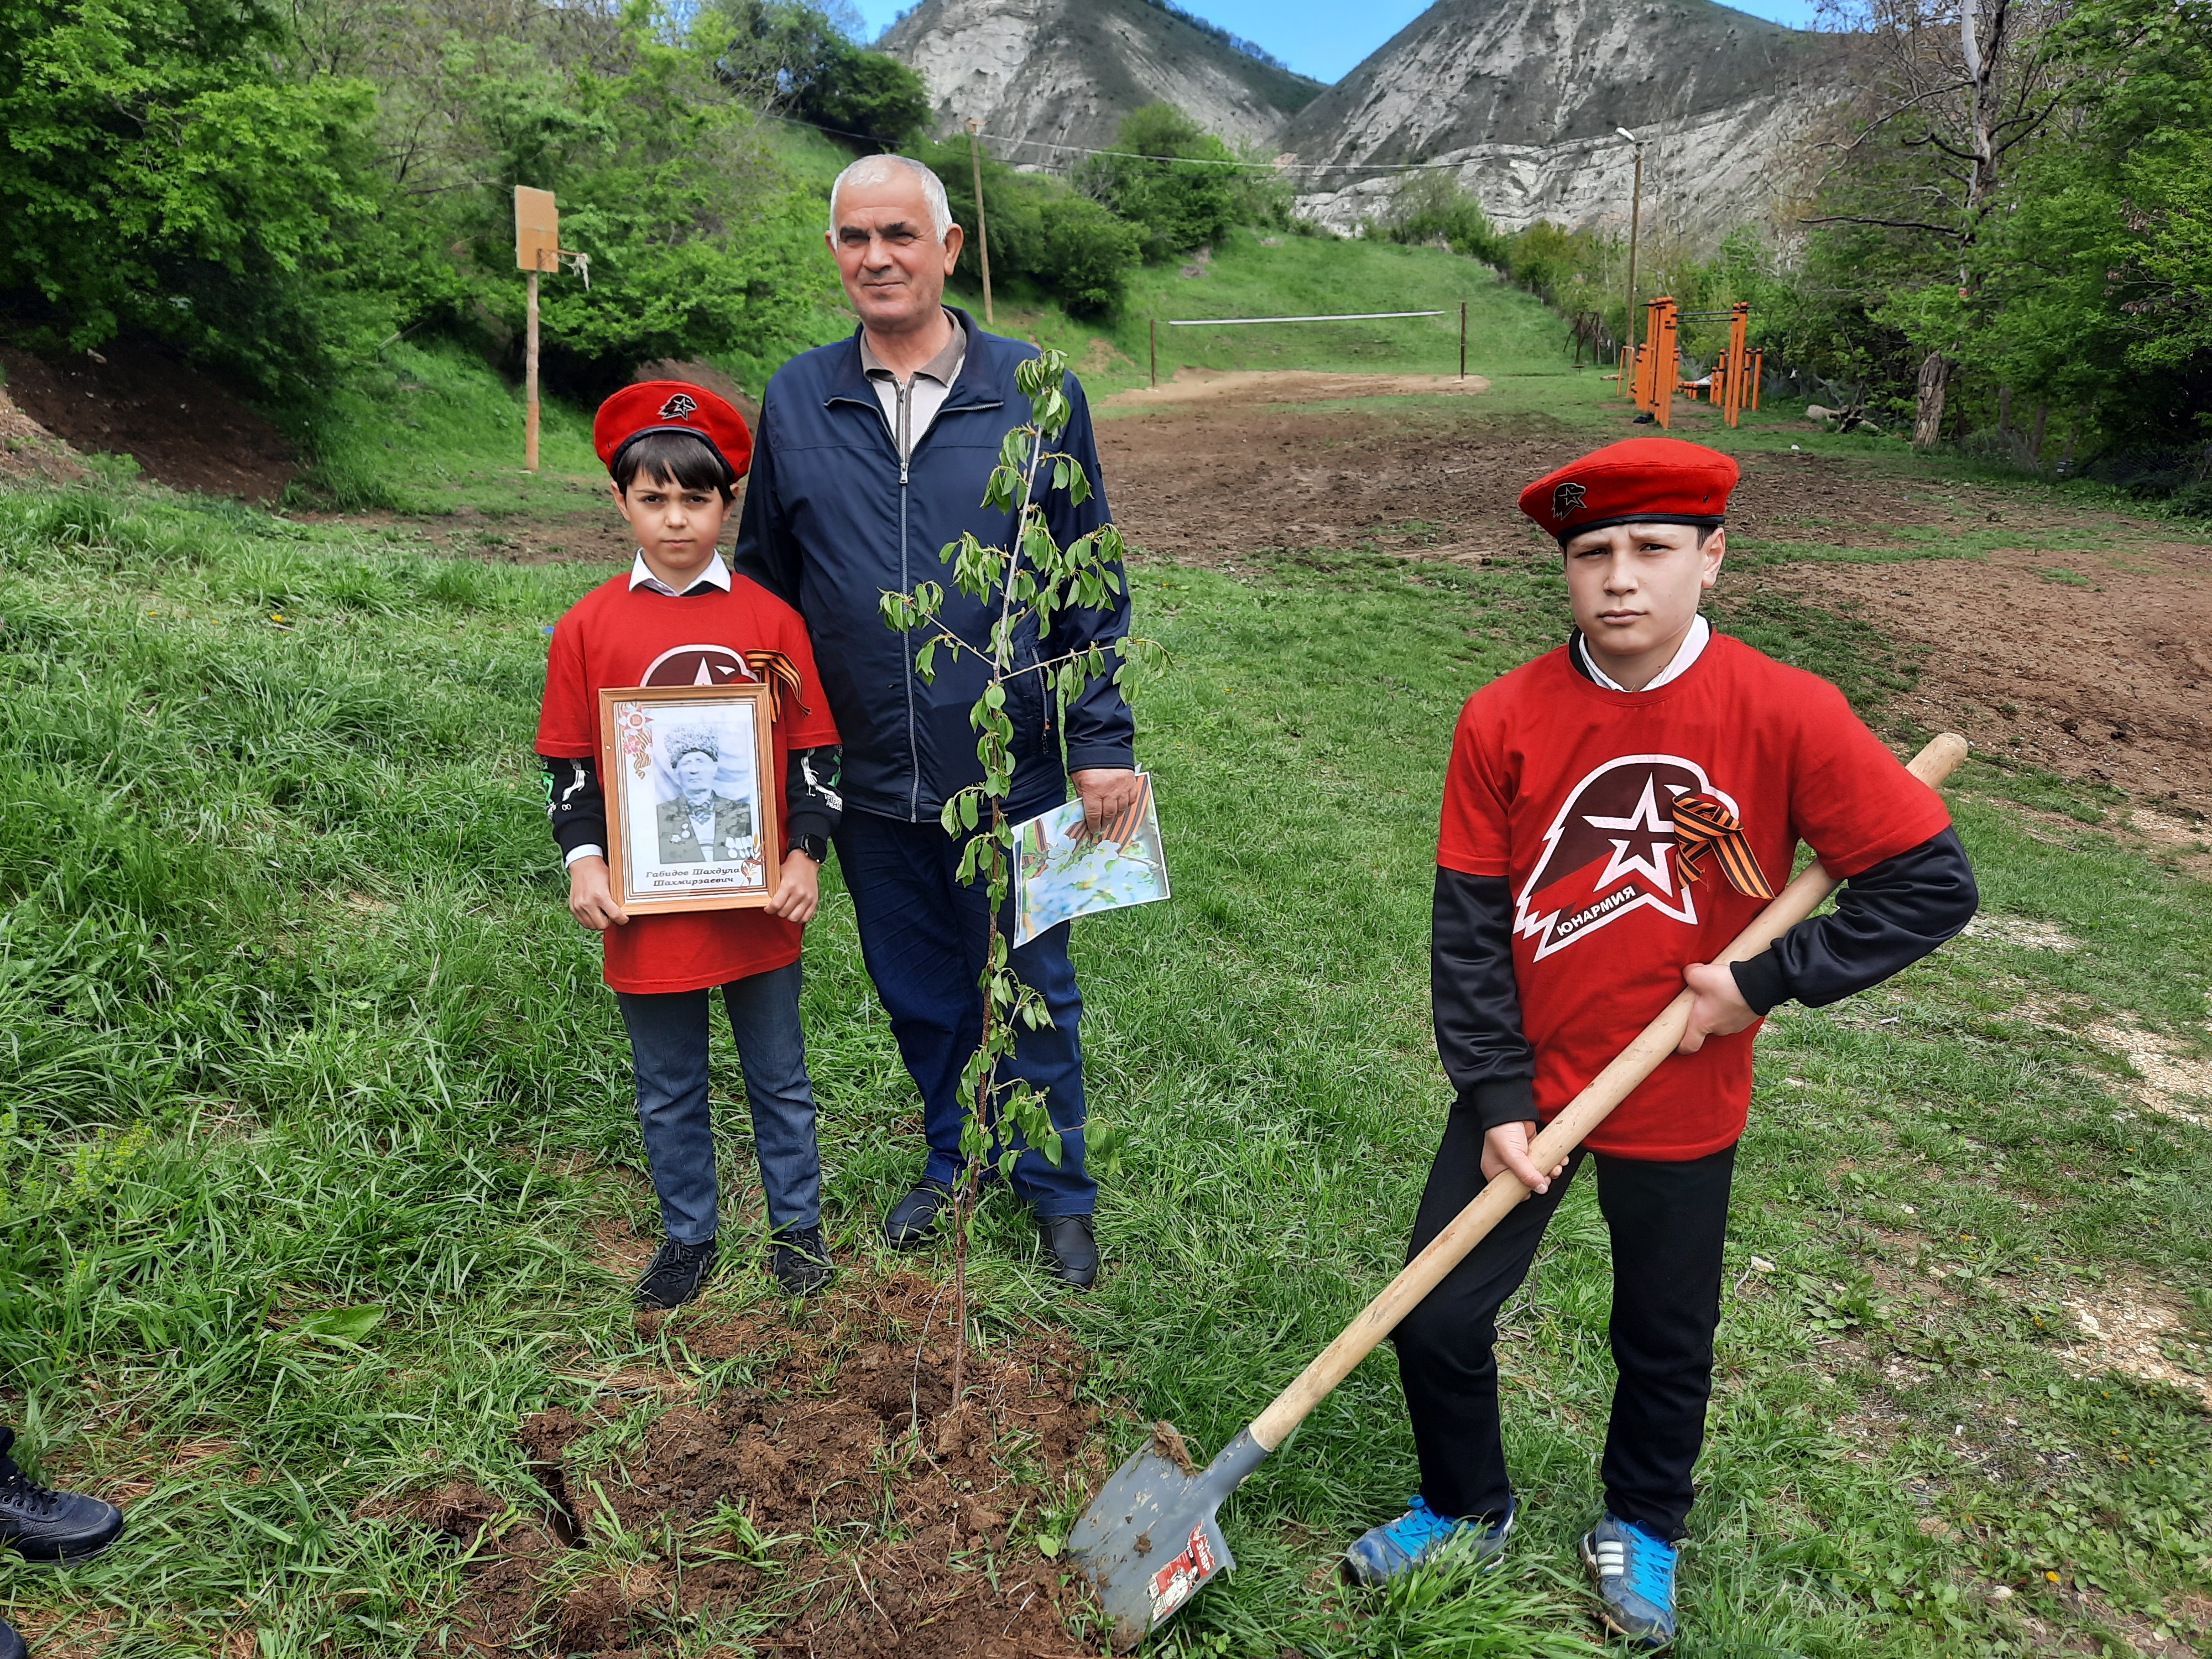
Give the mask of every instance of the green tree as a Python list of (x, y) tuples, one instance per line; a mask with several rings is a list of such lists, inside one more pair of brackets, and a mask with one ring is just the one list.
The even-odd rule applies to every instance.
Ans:
[(927, 89), (916, 72), (888, 54), (866, 50), (852, 42), (825, 10), (804, 0), (714, 0), (693, 15), (692, 38), (713, 56), (719, 72), (750, 102), (886, 149), (896, 149), (924, 132), (931, 112)]
[(115, 0), (64, 6), (37, 0), (0, 0), (0, 292), (26, 343), (88, 348), (135, 329), (226, 360), (271, 386), (325, 373), (389, 319), (389, 307), (344, 280), (344, 240), (388, 207), (365, 138), (374, 112), (371, 86), (354, 77), (289, 81), (280, 70), (284, 23), (258, 0)]
[(1113, 151), (1090, 157), (1075, 175), (1076, 186), (1141, 230), (1145, 258), (1156, 263), (1219, 237), (1235, 226), (1281, 215), (1281, 187), (1170, 103), (1154, 103), (1138, 107), (1123, 118)]

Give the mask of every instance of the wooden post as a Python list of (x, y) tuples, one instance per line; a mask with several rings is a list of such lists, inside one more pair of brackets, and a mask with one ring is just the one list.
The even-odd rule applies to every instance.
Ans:
[(1634, 173), (1632, 203), (1632, 228), (1627, 264), (1627, 291), (1625, 320), (1628, 334), (1626, 348), (1632, 352), (1637, 343), (1637, 325), (1634, 313), (1637, 301), (1637, 261), (1640, 228), (1640, 197), (1643, 155), (1643, 145), (1639, 141), (1635, 147)]
[(967, 122), (971, 141), (971, 161), (975, 190), (980, 263), (987, 325), (994, 323), (993, 306), (987, 224), (980, 161), (979, 123), (971, 118)]
[(1655, 358), (1656, 420), (1662, 430), (1669, 429), (1671, 423), (1671, 405), (1680, 375), (1678, 322), (1675, 305), (1670, 295), (1662, 298), (1656, 313), (1659, 336)]
[(527, 273), (527, 315), (526, 375), (526, 470), (533, 473), (539, 469), (539, 272), (533, 269)]
[(1747, 301), (1733, 304), (1729, 343), (1725, 358), (1724, 417), (1728, 426), (1738, 426), (1744, 401), (1742, 384), (1748, 368), (1746, 339), (1749, 306)]
[(1463, 299), (1460, 307), (1460, 357), (1459, 377), (1462, 381), (1466, 377), (1467, 343), (1467, 323), (1468, 309), (1467, 303)]
[(1156, 317), (1150, 319), (1150, 341), (1151, 386), (1156, 389), (1158, 383), (1157, 360), (1158, 320)]
[(1754, 353), (1752, 373), (1750, 407), (1755, 413), (1759, 407), (1759, 381), (1763, 373), (1763, 347)]

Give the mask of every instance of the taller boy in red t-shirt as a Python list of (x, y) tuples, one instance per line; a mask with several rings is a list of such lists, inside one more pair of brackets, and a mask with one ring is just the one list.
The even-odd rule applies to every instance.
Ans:
[[(696, 1297), (716, 1262), (719, 1199), (708, 1103), (709, 991), (720, 985), (743, 1071), (772, 1233), (770, 1268), (788, 1291), (819, 1290), (831, 1273), (820, 1228), (820, 1164), (799, 1006), (802, 927), (818, 906), (817, 872), (838, 820), (838, 734), (826, 708), (805, 624), (791, 606), (727, 568), (715, 544), (752, 451), (744, 420), (724, 398), (690, 383), (656, 380), (624, 388), (599, 409), (593, 439), (639, 550), (631, 568), (590, 592), (555, 625), (537, 747), (546, 773), (550, 817), (569, 869), (571, 914), (605, 936), (605, 979), (615, 989), (632, 1044), (638, 1111), (666, 1236), (636, 1291), (645, 1306), (672, 1307)], [(597, 768), (600, 689), (726, 684), (758, 678), (772, 685), (774, 776), (786, 844), (775, 896), (768, 908), (629, 916), (611, 896), (606, 809)], [(732, 808), (707, 787), (689, 815), (664, 811), (663, 836), (711, 838)], [(673, 765), (712, 780), (714, 738), (705, 732)]]
[[(1498, 679), (1469, 698), (1458, 723), (1446, 780), (1433, 914), (1432, 999), (1440, 1057), (1458, 1095), (1416, 1217), (1411, 1249), (1423, 1249), (1491, 1178), (1509, 1169), (1534, 1193), (1476, 1247), (1395, 1333), (1424, 1483), (1410, 1512), (1358, 1540), (1347, 1566), (1362, 1582), (1378, 1583), (1419, 1563), (1455, 1536), (1492, 1558), (1503, 1549), (1516, 1510), (1499, 1433), (1494, 1316), (1527, 1273), (1547, 1222), (1586, 1156), (1594, 1164), (1615, 1266), (1610, 1336), (1619, 1376), (1601, 1472), (1607, 1511), (1582, 1544), (1609, 1626), (1648, 1647), (1673, 1638), (1674, 1547), (1684, 1535), (1710, 1389), (1731, 1173), (1750, 1102), (1753, 1036), (1763, 1014), (1787, 998), (1821, 1006), (1887, 978), (1961, 930), (1976, 908), (1974, 879), (1940, 798), (1906, 772), (1829, 684), (1714, 631), (1697, 610), (1726, 554), (1722, 518), (1739, 469), (1722, 453), (1653, 437), (1608, 446), (1528, 486), (1521, 509), (1560, 540), (1576, 631), (1567, 644)], [(1563, 1164), (1547, 1172), (1529, 1163), (1531, 1126), (1555, 1115), (1687, 982), (1698, 994), (1681, 1047)], [(1788, 878), (1800, 838), (1847, 884), (1833, 913), (1798, 924), (1766, 952), (1729, 969), (1711, 963)], [(1674, 830), (1678, 811), (1713, 836), (1708, 851), (1686, 862)]]

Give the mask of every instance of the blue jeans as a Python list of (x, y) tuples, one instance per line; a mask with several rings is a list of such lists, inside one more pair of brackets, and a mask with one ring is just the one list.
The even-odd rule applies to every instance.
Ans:
[[(921, 1094), (928, 1154), (924, 1177), (951, 1182), (960, 1169), (959, 1141), (965, 1106), (959, 1086), (962, 1070), (981, 1041), (981, 1000), (977, 982), (984, 961), (989, 909), (985, 885), (957, 879), (961, 845), (934, 820), (912, 823), (848, 808), (836, 840), (842, 877), (854, 901), (863, 954), (908, 1071)], [(1061, 1162), (1056, 1168), (1035, 1149), (1024, 1146), (1012, 1176), (1013, 1189), (1043, 1218), (1093, 1212), (1097, 1184), (1085, 1173), (1082, 1133), (1085, 1107), (1079, 1027), (1082, 1005), (1062, 924), (1010, 953), (1016, 974), (1040, 994), (1054, 1024), (1037, 1030), (1021, 1030), (1012, 1062), (1001, 1064), (1000, 1080), (1024, 1079), (1046, 1099), (1052, 1121), (1063, 1129)], [(1014, 910), (1010, 899), (1000, 922), (1011, 939)]]
[[(639, 1118), (667, 1237), (684, 1243), (703, 1243), (718, 1231), (718, 1190), (708, 1097), (711, 988), (676, 993), (617, 993), (631, 1042)], [(820, 1164), (816, 1130), (817, 1109), (806, 1067), (799, 1011), (800, 964), (797, 963), (732, 981), (721, 989), (742, 1068), (768, 1212), (774, 1228), (817, 1224), (820, 1218)]]

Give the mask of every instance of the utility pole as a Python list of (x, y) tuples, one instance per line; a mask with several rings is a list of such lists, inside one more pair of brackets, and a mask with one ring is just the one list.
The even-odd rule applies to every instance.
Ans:
[(540, 400), (539, 396), (540, 333), (539, 277), (541, 270), (559, 270), (562, 258), (569, 258), (588, 291), (589, 256), (558, 246), (558, 214), (553, 193), (519, 185), (514, 188), (517, 264), (526, 274), (526, 471), (535, 473), (539, 468)]
[(994, 323), (988, 235), (980, 160), (979, 122), (972, 117), (966, 123), (971, 139), (971, 157), (976, 210), (978, 242), (987, 325)]
[(1625, 128), (1615, 130), (1634, 146), (1634, 173), (1632, 203), (1632, 223), (1627, 265), (1627, 290), (1625, 324), (1626, 338), (1623, 349), (1624, 361), (1636, 346), (1637, 260), (1640, 227), (1640, 198), (1644, 143)]

